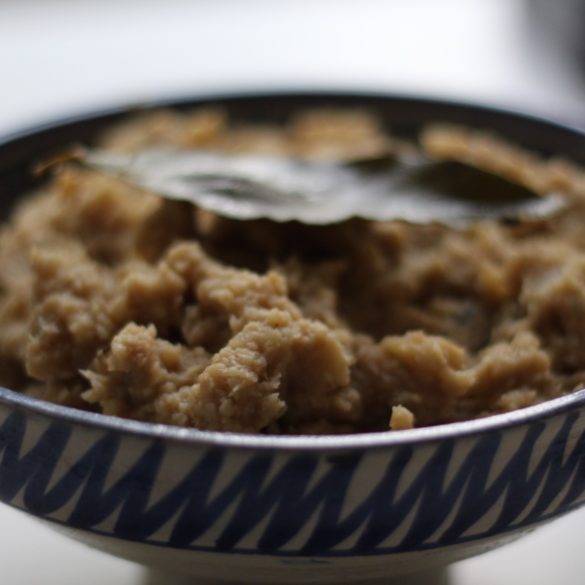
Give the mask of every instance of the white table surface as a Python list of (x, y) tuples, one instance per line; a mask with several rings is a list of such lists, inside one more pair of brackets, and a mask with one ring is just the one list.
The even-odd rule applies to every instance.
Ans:
[[(515, 107), (581, 122), (585, 122), (585, 90), (570, 61), (557, 53), (545, 51), (545, 39), (530, 33), (525, 20), (525, 2), (518, 0), (291, 0), (287, 1), (265, 0), (0, 0), (0, 135), (47, 118), (120, 101), (140, 101), (163, 94), (250, 88), (299, 87), (336, 87), (409, 91), (469, 99)], [(69, 541), (14, 510), (0, 506), (0, 585), (160, 585), (172, 581), (146, 575), (142, 568), (98, 553)], [(456, 565), (450, 572), (450, 585), (578, 585), (585, 573), (585, 554), (581, 551), (585, 512), (576, 512), (514, 545)]]

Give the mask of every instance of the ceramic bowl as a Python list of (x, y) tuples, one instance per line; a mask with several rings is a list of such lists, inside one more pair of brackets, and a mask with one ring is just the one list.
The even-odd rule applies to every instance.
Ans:
[[(71, 537), (123, 558), (208, 579), (267, 583), (380, 581), (399, 574), (441, 566), (498, 547), (585, 503), (585, 390), (520, 411), (467, 422), (399, 432), (336, 437), (277, 437), (214, 433), (122, 420), (46, 403), (0, 388), (0, 500), (42, 520)], [(238, 119), (274, 122), (301, 108), (325, 105), (366, 107), (375, 110), (397, 133), (410, 134), (426, 121), (453, 121), (491, 129), (536, 150), (565, 155), (585, 163), (584, 136), (576, 130), (515, 113), (434, 100), (384, 95), (291, 93), (197, 98), (152, 104), (186, 108), (209, 103), (221, 103)], [(40, 127), (6, 139), (0, 145), (0, 195), (3, 209), (8, 210), (16, 195), (35, 186), (30, 170), (36, 162), (73, 142), (90, 141), (98, 131), (129, 114), (124, 107)]]

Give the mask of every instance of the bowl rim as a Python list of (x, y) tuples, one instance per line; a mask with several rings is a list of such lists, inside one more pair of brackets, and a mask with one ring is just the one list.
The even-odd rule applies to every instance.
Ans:
[[(144, 438), (170, 441), (193, 446), (282, 451), (344, 451), (367, 448), (388, 448), (433, 443), (449, 439), (457, 439), (540, 422), (546, 419), (585, 407), (585, 386), (569, 394), (518, 410), (465, 421), (399, 431), (374, 432), (339, 435), (262, 435), (216, 431), (208, 431), (126, 419), (99, 413), (89, 412), (40, 400), (0, 386), (0, 405), (69, 424)], [(227, 103), (250, 100), (290, 99), (303, 100), (317, 99), (370, 100), (384, 102), (413, 102), (420, 106), (443, 107), (486, 115), (511, 118), (551, 130), (563, 131), (576, 137), (585, 137), (585, 131), (564, 122), (507, 108), (479, 103), (425, 95), (379, 91), (309, 89), (305, 90), (276, 90), (203, 92), (190, 95), (164, 96), (139, 102), (120, 103), (99, 109), (92, 109), (73, 115), (31, 125), (0, 137), (0, 151), (20, 141), (30, 139), (40, 134), (59, 130), (65, 127), (162, 107), (184, 107), (201, 105), (215, 101)]]
[(335, 435), (267, 435), (221, 431), (209, 431), (134, 420), (77, 409), (52, 403), (0, 387), (0, 405), (35, 415), (39, 415), (55, 422), (148, 439), (155, 439), (201, 447), (225, 447), (229, 448), (278, 451), (349, 451), (366, 448), (373, 449), (401, 447), (435, 443), (450, 439), (461, 439), (491, 432), (498, 432), (513, 428), (540, 422), (571, 411), (585, 408), (585, 386), (569, 394), (517, 410), (464, 421), (398, 431), (375, 432)]

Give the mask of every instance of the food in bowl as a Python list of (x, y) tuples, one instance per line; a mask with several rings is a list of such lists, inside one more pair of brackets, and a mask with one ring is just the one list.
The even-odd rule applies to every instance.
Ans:
[(417, 144), (404, 144), (385, 130), (375, 116), (363, 111), (316, 110), (299, 113), (282, 126), (233, 125), (221, 111), (207, 108), (184, 114), (164, 110), (121, 124), (103, 135), (101, 147), (131, 153), (150, 145), (338, 160), (374, 155), (389, 148), (421, 149), (431, 156), (464, 161), (524, 184), (539, 192), (560, 191), (568, 201), (566, 209), (552, 218), (510, 224), (483, 219), (465, 228), (356, 220), (325, 226), (227, 219), (195, 207), (138, 190), (119, 180), (67, 164), (43, 189), (24, 200), (0, 234), (0, 384), (48, 401), (116, 416), (201, 429), (274, 434), (328, 434), (397, 430), (470, 419), (529, 406), (574, 390), (585, 380), (585, 245), (581, 225), (585, 217), (585, 188), (581, 170), (563, 161), (545, 160), (483, 132), (453, 127), (428, 127)]

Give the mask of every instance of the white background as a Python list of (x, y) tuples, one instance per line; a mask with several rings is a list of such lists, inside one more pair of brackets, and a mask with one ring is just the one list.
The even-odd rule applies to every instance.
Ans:
[[(139, 101), (165, 94), (258, 88), (325, 87), (399, 90), (476, 100), (538, 112), (585, 125), (585, 92), (575, 64), (529, 26), (525, 2), (518, 0), (165, 0), (0, 0), (0, 135), (47, 118), (120, 101)], [(173, 581), (146, 576), (141, 568), (91, 551), (67, 540), (21, 514), (4, 507), (0, 509), (0, 584), (5, 585), (154, 585)], [(456, 566), (449, 572), (451, 585), (575, 585), (582, 582), (585, 568), (582, 538), (585, 513), (581, 512), (560, 520), (523, 541)]]

